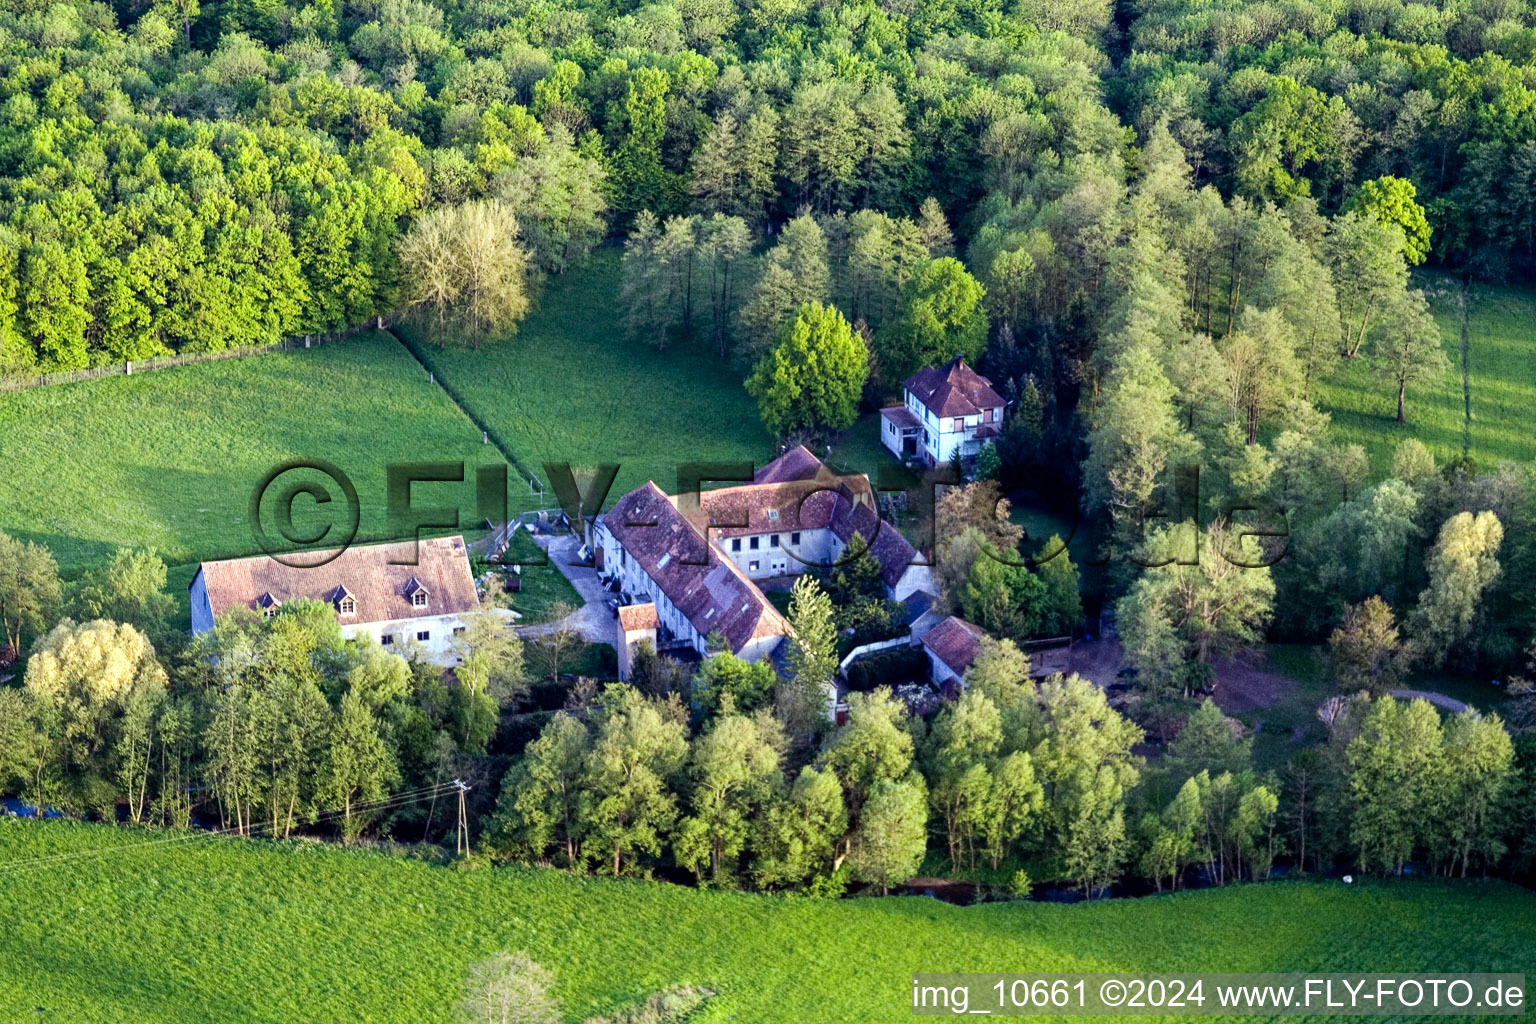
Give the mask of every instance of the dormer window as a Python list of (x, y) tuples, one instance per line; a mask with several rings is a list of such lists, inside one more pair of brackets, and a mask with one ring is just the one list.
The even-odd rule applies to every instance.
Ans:
[(281, 602), (268, 592), (263, 594), (258, 600), (258, 604), (261, 610), (261, 614), (267, 618), (275, 618), (279, 611), (281, 606)]
[(426, 609), (429, 605), (429, 591), (414, 577), (410, 577), (404, 589), (404, 595), (410, 603), (413, 609)]
[(331, 602), (339, 614), (344, 617), (356, 615), (356, 603), (354, 595), (344, 586), (339, 585), (326, 595), (327, 600)]
[(428, 596), (424, 590), (418, 591), (412, 596), (412, 606), (415, 608), (426, 608), (428, 605)]

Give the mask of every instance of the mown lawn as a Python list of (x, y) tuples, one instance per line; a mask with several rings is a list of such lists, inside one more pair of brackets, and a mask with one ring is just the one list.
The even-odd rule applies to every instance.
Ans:
[[(1428, 446), (1441, 463), (1462, 454), (1465, 418), (1461, 371), (1460, 282), (1452, 276), (1424, 273), (1414, 281), (1429, 297), (1440, 326), (1445, 352), (1452, 365), (1440, 380), (1409, 388), (1406, 425), (1395, 423), (1395, 389), (1375, 376), (1363, 356), (1351, 361), (1318, 387), (1316, 402), (1333, 417), (1333, 438), (1365, 446), (1377, 477), (1388, 471), (1395, 446), (1404, 438), (1417, 438)], [(1526, 462), (1536, 459), (1536, 432), (1530, 428), (1531, 409), (1536, 409), (1536, 294), (1527, 289), (1476, 283), (1468, 305), (1471, 409), (1470, 452), (1485, 469), (1503, 459)]]
[[(579, 470), (613, 462), (621, 466), (607, 504), (650, 479), (674, 493), (679, 464), (694, 462), (750, 462), (761, 465), (778, 453), (761, 423), (755, 401), (744, 391), (742, 370), (713, 351), (703, 319), (692, 341), (676, 340), (662, 352), (629, 337), (620, 324), (618, 250), (600, 250), (586, 265), (549, 282), (537, 307), (512, 338), (484, 344), (480, 349), (440, 348), (419, 333), (411, 334), (434, 369), (509, 446), (514, 456), (544, 483), (544, 462), (565, 462)], [(545, 504), (556, 505), (552, 493)]]
[[(382, 333), (366, 332), (322, 347), (200, 364), (81, 383), (0, 394), (0, 530), (49, 546), (67, 576), (101, 562), (118, 546), (155, 547), (171, 565), (258, 552), (247, 517), (250, 497), (267, 472), (293, 459), (324, 459), (353, 480), (361, 507), (359, 539), (386, 537), (386, 468), (393, 463), (436, 461), (468, 463), (465, 484), (416, 484), (412, 500), (416, 506), (457, 506), (464, 529), (476, 526), (474, 466), (502, 460), (400, 344)], [(317, 525), (305, 512), (320, 511), (309, 497), (300, 496), (294, 504), (300, 529)], [(283, 475), (280, 485), (298, 479), (326, 482), (319, 474)], [(339, 487), (328, 484), (335, 508), (343, 502)]]
[[(699, 1021), (804, 1024), (908, 1021), (912, 973), (922, 971), (1527, 971), (1536, 945), (1536, 894), (1505, 883), (1279, 883), (1085, 905), (999, 904), (960, 908), (921, 898), (820, 901), (697, 891), (664, 884), (584, 879), (549, 870), (507, 868), (464, 872), (338, 847), (195, 838), (179, 844), (95, 851), (157, 837), (105, 826), (0, 821), (0, 1019), (134, 1024), (352, 1021), (446, 1024), (467, 965), (498, 950), (525, 950), (555, 972), (570, 1021), (618, 1007), (672, 983), (691, 982), (717, 991)], [(7, 862), (63, 854), (73, 858), (20, 869)]]

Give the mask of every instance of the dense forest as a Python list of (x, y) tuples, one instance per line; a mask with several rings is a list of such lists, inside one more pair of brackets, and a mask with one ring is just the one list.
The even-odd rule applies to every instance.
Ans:
[(1078, 271), (1031, 310), (1056, 320), (1078, 295), (1089, 299), (1125, 226), (1112, 215), (1128, 182), (1150, 185), (1171, 137), (1194, 178), (1259, 212), (1269, 203), (1332, 214), (1347, 206), (1362, 183), (1386, 176), (1412, 182), (1425, 213), (1431, 259), (1484, 274), (1527, 274), (1536, 255), (1536, 112), (1531, 85), (1532, 14), (1523, 3), (1054, 4), (929, 1), (866, 3), (445, 3), (405, 0), (341, 5), (182, 1), (166, 3), (8, 3), (0, 17), (0, 207), (3, 211), (0, 371), (52, 370), (334, 330), (400, 305), (398, 236), (419, 212), (487, 197), (510, 205), (543, 269), (557, 271), (609, 230), (628, 231), (636, 212), (741, 214), (758, 231), (773, 230), (801, 209), (914, 215), (928, 196), (973, 247), (1003, 240), (1041, 263), (1044, 244)]

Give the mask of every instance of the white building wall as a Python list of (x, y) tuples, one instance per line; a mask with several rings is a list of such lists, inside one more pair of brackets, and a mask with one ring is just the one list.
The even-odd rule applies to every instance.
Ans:
[(700, 633), (634, 559), (630, 557), (617, 540), (600, 521), (594, 533), (604, 552), (604, 571), (610, 575), (617, 575), (621, 588), (633, 597), (648, 600), (656, 605), (659, 620), (672, 634), (688, 643), (702, 655), (706, 650), (706, 636)]
[(956, 673), (944, 662), (938, 656), (932, 649), (925, 646), (924, 650), (930, 661), (932, 682), (936, 685), (942, 686), (953, 680), (958, 684), (963, 682), (962, 677)]
[(937, 595), (939, 589), (933, 575), (931, 566), (916, 564), (908, 566), (891, 591), (892, 600), (903, 601), (920, 591)]
[[(799, 575), (814, 567), (830, 563), (835, 556), (831, 545), (837, 539), (829, 528), (796, 531), (769, 531), (757, 535), (716, 539), (716, 545), (745, 575), (755, 580), (787, 575)], [(800, 544), (792, 543), (794, 532), (800, 532)], [(776, 535), (779, 539), (779, 547), (774, 547), (770, 539)], [(758, 548), (754, 550), (751, 545), (753, 539), (758, 540)], [(734, 549), (736, 541), (740, 541), (741, 550)]]
[[(456, 630), (464, 628), (463, 619), (458, 615), (438, 615), (377, 622), (341, 624), (341, 633), (348, 638), (365, 636), (384, 646), (387, 651), (406, 656), (413, 646), (421, 651), (427, 659), (437, 664), (450, 665), (458, 661), (451, 642)], [(429, 635), (427, 640), (418, 640), (420, 632)], [(386, 636), (391, 638), (390, 644), (383, 643)]]
[[(920, 446), (935, 465), (950, 461), (957, 448), (965, 458), (975, 455), (981, 446), (976, 439), (976, 432), (984, 423), (984, 414), (961, 417), (946, 417), (941, 419), (923, 405), (911, 391), (905, 391), (906, 406), (923, 424), (923, 434), (919, 436)], [(955, 429), (955, 419), (961, 419), (960, 430)], [(1000, 426), (1000, 411), (993, 425)]]

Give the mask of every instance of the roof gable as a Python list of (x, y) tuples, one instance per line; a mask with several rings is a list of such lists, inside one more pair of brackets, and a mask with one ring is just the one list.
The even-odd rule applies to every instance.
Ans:
[(964, 675), (980, 652), (980, 640), (986, 635), (980, 627), (954, 616), (949, 616), (923, 635), (922, 643), (947, 666), (958, 675)]
[(939, 417), (977, 415), (985, 408), (1001, 408), (1005, 403), (992, 387), (989, 379), (977, 373), (964, 363), (963, 357), (957, 357), (939, 368), (925, 367), (903, 382), (903, 387), (914, 395), (923, 406)]
[(803, 445), (796, 445), (757, 471), (752, 482), (756, 484), (774, 483), (812, 479), (825, 470), (823, 463)]

